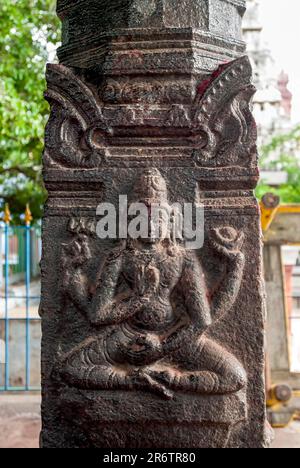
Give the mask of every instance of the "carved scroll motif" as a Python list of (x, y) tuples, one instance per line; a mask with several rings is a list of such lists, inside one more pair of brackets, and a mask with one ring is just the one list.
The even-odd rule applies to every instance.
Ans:
[(110, 131), (103, 118), (101, 107), (92, 90), (77, 77), (68, 68), (61, 65), (48, 65), (47, 72), (48, 89), (45, 96), (51, 105), (51, 115), (46, 130), (46, 137), (45, 162), (51, 163), (51, 159), (59, 163), (64, 166), (76, 168), (76, 167), (85, 168), (97, 167), (105, 160), (107, 143), (106, 139)]
[(203, 138), (201, 139), (199, 148), (194, 150), (193, 156), (197, 164), (202, 165), (222, 166), (231, 165), (247, 165), (254, 166), (257, 162), (257, 150), (256, 146), (257, 134), (256, 125), (250, 107), (251, 100), (256, 90), (251, 82), (252, 70), (248, 57), (244, 57), (235, 61), (223, 66), (217, 71), (215, 79), (207, 81), (207, 85), (199, 86), (199, 94), (194, 105), (194, 118), (193, 123), (196, 128), (200, 127), (206, 135), (207, 143), (203, 147)]
[[(113, 151), (117, 148), (118, 155), (133, 147), (140, 147), (142, 151), (161, 147), (170, 138), (174, 139), (174, 146), (190, 154), (190, 164), (206, 167), (240, 166), (255, 167), (257, 158), (256, 139), (257, 135), (255, 123), (249, 106), (255, 89), (251, 82), (251, 68), (248, 58), (244, 57), (223, 66), (206, 81), (199, 85), (196, 98), (192, 101), (191, 87), (189, 98), (186, 81), (179, 85), (180, 100), (170, 99), (171, 83), (160, 82), (152, 78), (123, 82), (110, 79), (99, 89), (74, 75), (71, 70), (61, 65), (50, 65), (47, 72), (48, 84), (47, 98), (51, 104), (51, 114), (46, 134), (45, 164), (51, 166), (52, 162), (72, 168), (95, 168), (105, 164), (114, 164)], [(160, 148), (162, 161), (166, 157)], [(172, 100), (178, 103), (171, 104)]]

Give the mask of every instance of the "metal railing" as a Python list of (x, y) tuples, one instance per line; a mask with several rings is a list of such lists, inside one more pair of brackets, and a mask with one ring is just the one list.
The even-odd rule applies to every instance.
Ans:
[(40, 234), (38, 230), (31, 226), (32, 219), (29, 207), (27, 207), (25, 215), (25, 226), (11, 226), (11, 218), (8, 206), (7, 205), (4, 216), (4, 223), (0, 228), (0, 252), (1, 256), (0, 295), (1, 306), (0, 311), (0, 392), (7, 391), (28, 391), (40, 389), (40, 366), (39, 362), (40, 334), (40, 319), (38, 313), (38, 306), (40, 298), (39, 281), (39, 265), (41, 246)]

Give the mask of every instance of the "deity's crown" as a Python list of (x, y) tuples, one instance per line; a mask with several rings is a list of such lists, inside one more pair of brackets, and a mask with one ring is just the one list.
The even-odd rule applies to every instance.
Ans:
[(132, 199), (137, 202), (143, 202), (148, 204), (153, 203), (159, 203), (159, 204), (168, 202), (168, 192), (166, 182), (159, 171), (154, 168), (152, 169), (148, 169), (144, 171), (137, 180), (133, 190)]

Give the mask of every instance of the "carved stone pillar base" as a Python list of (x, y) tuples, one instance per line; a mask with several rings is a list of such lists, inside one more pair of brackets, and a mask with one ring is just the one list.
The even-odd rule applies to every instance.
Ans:
[[(233, 428), (247, 419), (247, 405), (245, 392), (224, 396), (204, 396), (200, 397), (184, 394), (178, 395), (174, 401), (163, 401), (158, 397), (136, 393), (117, 392), (112, 396), (110, 392), (73, 391), (75, 389), (65, 389), (61, 401), (63, 413), (70, 430), (81, 430), (85, 436), (83, 447), (110, 448), (221, 448), (227, 447), (228, 440)], [(81, 417), (74, 417), (77, 413)]]

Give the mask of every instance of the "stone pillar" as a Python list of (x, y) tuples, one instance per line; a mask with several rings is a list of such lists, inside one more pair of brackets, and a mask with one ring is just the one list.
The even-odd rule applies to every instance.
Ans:
[(276, 245), (266, 244), (264, 248), (264, 264), (267, 299), (268, 318), (267, 335), (268, 352), (273, 385), (274, 384), (282, 383), (281, 379), (283, 375), (288, 376), (290, 372), (290, 358), (288, 334), (288, 317), (285, 279), (284, 268), (282, 260), (282, 244)]
[[(265, 425), (264, 366), (264, 297), (261, 263), (261, 235), (258, 205), (252, 193), (258, 179), (255, 123), (249, 105), (255, 90), (251, 82), (251, 69), (241, 37), (241, 21), (246, 6), (243, 0), (58, 0), (58, 11), (63, 27), (63, 44), (59, 51), (60, 65), (48, 65), (46, 97), (51, 105), (51, 115), (47, 126), (44, 159), (44, 180), (50, 196), (45, 207), (42, 272), (43, 374), (43, 426), (41, 439), (43, 447), (185, 448), (264, 447), (268, 444)], [(191, 203), (205, 208), (204, 246), (195, 250), (185, 237), (125, 239), (119, 229), (117, 239), (99, 239), (100, 202), (110, 203), (119, 208), (119, 195), (127, 195), (130, 202), (141, 202), (149, 208), (153, 202), (165, 205)], [(121, 231), (128, 220), (126, 214), (121, 223)], [(154, 220), (150, 209), (146, 217)]]

